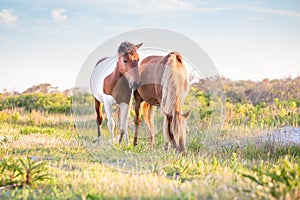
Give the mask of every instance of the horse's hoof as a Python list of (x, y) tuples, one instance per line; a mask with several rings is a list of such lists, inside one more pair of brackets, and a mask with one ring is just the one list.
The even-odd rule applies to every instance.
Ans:
[(114, 144), (115, 142), (113, 138), (111, 139), (110, 140), (111, 144)]
[(99, 136), (96, 140), (96, 144), (100, 144), (101, 140), (101, 138)]
[(179, 153), (183, 156), (187, 156), (187, 154), (188, 154), (186, 150), (182, 151)]
[(115, 139), (115, 141), (119, 143), (120, 145), (121, 141), (120, 142), (121, 135), (118, 135)]

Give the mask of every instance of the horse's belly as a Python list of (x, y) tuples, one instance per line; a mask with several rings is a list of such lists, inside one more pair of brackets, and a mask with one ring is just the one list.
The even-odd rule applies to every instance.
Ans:
[(102, 102), (107, 101), (111, 103), (109, 104), (115, 104), (116, 102), (117, 101), (113, 98), (114, 97), (110, 95), (106, 95), (103, 91), (103, 84), (99, 84), (99, 86), (98, 84), (94, 92), (93, 93), (94, 97), (99, 101)]
[(148, 104), (158, 106), (160, 105), (160, 102), (156, 99), (144, 99)]
[(156, 89), (156, 84), (148, 84), (141, 86), (138, 90), (139, 94), (142, 98), (145, 101), (149, 104), (154, 105), (159, 105), (161, 100), (161, 94), (157, 88)]

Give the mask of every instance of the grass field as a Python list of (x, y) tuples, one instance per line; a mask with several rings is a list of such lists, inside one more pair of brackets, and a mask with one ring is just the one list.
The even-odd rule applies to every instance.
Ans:
[[(196, 147), (189, 146), (189, 153), (187, 157), (169, 155), (164, 166), (147, 173), (127, 173), (121, 172), (110, 166), (102, 164), (90, 154), (82, 143), (70, 122), (70, 116), (56, 115), (41, 116), (37, 112), (35, 118), (41, 118), (42, 121), (52, 120), (60, 118), (59, 122), (51, 127), (40, 125), (26, 125), (25, 121), (19, 122), (7, 121), (1, 124), (0, 140), (1, 146), (1, 199), (105, 199), (109, 198), (118, 199), (148, 199), (155, 198), (172, 199), (176, 198), (183, 199), (250, 199), (254, 198), (279, 199), (298, 199), (300, 194), (300, 157), (300, 148), (294, 145), (282, 146), (269, 140), (261, 140), (259, 136), (255, 141), (251, 137), (253, 129), (239, 128), (231, 129), (219, 139), (208, 144)], [(38, 177), (42, 175), (42, 179), (36, 178), (29, 185), (26, 181), (27, 173), (33, 177)], [(29, 164), (35, 165), (43, 162), (41, 168), (37, 167), (36, 170), (30, 170)], [(238, 140), (230, 140), (230, 134), (238, 136)], [(134, 152), (143, 154), (142, 147)], [(130, 145), (129, 150), (135, 149)]]
[[(94, 113), (87, 116), (84, 112), (83, 119), (76, 118), (77, 128), (74, 128), (72, 117), (61, 104), (44, 104), (56, 106), (44, 111), (33, 106), (30, 111), (20, 107), (4, 108), (5, 103), (1, 103), (0, 122), (0, 199), (300, 199), (300, 144), (284, 143), (272, 138), (274, 131), (285, 125), (293, 127), (299, 127), (299, 103), (297, 99), (285, 100), (278, 99), (269, 104), (226, 101), (223, 125), (219, 127), (211, 121), (214, 105), (212, 101), (208, 106), (209, 96), (192, 89), (192, 93), (187, 98), (189, 103), (186, 108), (191, 107), (194, 112), (189, 120), (190, 131), (187, 146), (188, 152), (187, 156), (176, 155), (173, 151), (166, 152), (160, 151), (163, 141), (162, 133), (158, 124), (154, 153), (147, 148), (147, 139), (141, 136), (138, 147), (132, 147), (133, 112), (129, 123), (130, 145), (123, 144), (111, 146), (104, 142), (110, 138), (104, 122), (102, 129), (103, 136), (101, 142), (97, 142), (94, 117)], [(159, 124), (162, 118), (158, 109), (155, 123)], [(2, 100), (11, 98), (9, 102), (14, 102), (11, 97), (3, 97)], [(80, 124), (86, 128), (84, 132), (79, 128)], [(38, 99), (46, 98), (41, 94)], [(64, 112), (52, 112), (58, 109)]]

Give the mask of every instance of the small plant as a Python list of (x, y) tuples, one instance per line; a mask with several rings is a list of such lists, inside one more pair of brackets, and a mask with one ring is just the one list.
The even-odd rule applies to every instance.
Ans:
[(9, 143), (10, 143), (10, 141), (7, 136), (3, 136), (5, 137), (2, 139), (0, 139), (0, 145), (3, 146)]
[(166, 171), (168, 175), (174, 176), (174, 174), (176, 179), (178, 175), (184, 175), (186, 173), (189, 166), (189, 164), (184, 158), (180, 158), (182, 159), (175, 160), (172, 165), (165, 167), (165, 171)]
[(8, 114), (4, 112), (0, 112), (0, 120), (1, 122), (5, 122), (9, 117), (9, 115)]
[(0, 161), (0, 189), (9, 187), (10, 188), (22, 187), (26, 185), (33, 187), (37, 186), (37, 183), (43, 181), (47, 179), (50, 179), (50, 174), (47, 173), (46, 162), (34, 161), (30, 160), (30, 158), (25, 159), (19, 158), (20, 159), (15, 159), (11, 157), (11, 158)]
[(14, 113), (11, 117), (12, 122), (15, 123), (19, 120), (20, 114), (21, 113), (18, 112)]
[(10, 137), (5, 135), (1, 138), (0, 136), (0, 158), (1, 156), (2, 155), (6, 155), (9, 150), (10, 150), (11, 144), (12, 144), (16, 141), (20, 139), (19, 133), (18, 135), (14, 135)]
[(262, 197), (268, 199), (272, 197), (276, 199), (300, 199), (300, 167), (299, 162), (290, 162), (287, 156), (283, 159), (279, 160), (278, 165), (275, 166), (269, 169), (263, 165), (260, 166), (254, 169), (255, 175), (243, 174), (243, 176), (249, 179), (257, 185), (256, 191), (257, 195)]

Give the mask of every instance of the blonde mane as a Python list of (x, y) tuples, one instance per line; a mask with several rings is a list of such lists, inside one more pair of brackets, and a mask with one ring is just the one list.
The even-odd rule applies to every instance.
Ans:
[(179, 142), (180, 138), (186, 138), (178, 134), (173, 133), (179, 133), (181, 128), (180, 126), (183, 125), (184, 118), (182, 115), (182, 108), (183, 104), (188, 92), (189, 86), (187, 71), (183, 62), (182, 56), (176, 52), (172, 52), (166, 62), (165, 67), (164, 73), (162, 77), (161, 85), (163, 86), (161, 106), (165, 114), (169, 116), (170, 123), (169, 132), (170, 134), (166, 136), (171, 140), (174, 139), (177, 147), (179, 146)]
[(176, 52), (171, 52), (169, 57), (165, 65), (165, 69), (162, 77), (161, 84), (163, 87), (161, 106), (166, 114), (174, 116), (175, 115), (175, 111), (180, 112), (182, 112), (182, 106), (183, 104), (189, 88), (188, 77), (187, 72), (185, 66), (182, 62), (183, 60), (180, 54)]

